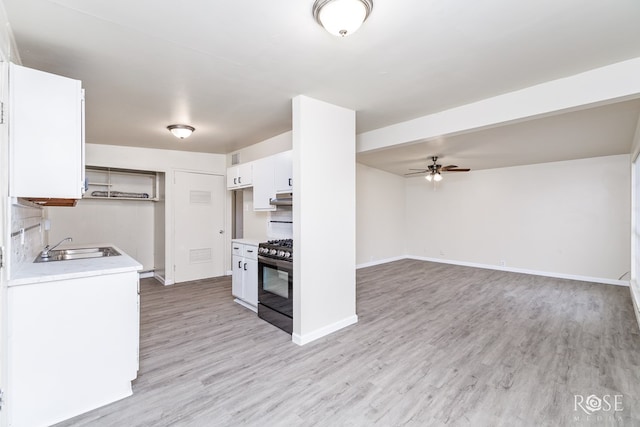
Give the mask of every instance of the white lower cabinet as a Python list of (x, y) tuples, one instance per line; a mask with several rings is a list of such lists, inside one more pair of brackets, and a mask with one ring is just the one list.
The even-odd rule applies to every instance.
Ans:
[(257, 312), (258, 294), (258, 263), (257, 259), (258, 245), (250, 243), (241, 243), (234, 241), (232, 243), (232, 260), (233, 264), (232, 281), (232, 295), (236, 297), (236, 301), (246, 307)]
[(50, 425), (131, 395), (131, 381), (137, 377), (138, 363), (139, 317), (138, 272), (129, 272), (21, 285), (8, 288), (8, 346), (7, 350), (8, 376), (8, 425), (12, 427)]

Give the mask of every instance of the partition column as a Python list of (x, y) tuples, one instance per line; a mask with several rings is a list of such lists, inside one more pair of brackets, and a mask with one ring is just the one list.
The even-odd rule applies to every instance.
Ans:
[(294, 205), (293, 209), (294, 233), (294, 317), (293, 341), (302, 345), (357, 322), (356, 308), (355, 255), (356, 240), (355, 219), (356, 197), (355, 128), (355, 112), (350, 110), (304, 96), (293, 98), (293, 155)]

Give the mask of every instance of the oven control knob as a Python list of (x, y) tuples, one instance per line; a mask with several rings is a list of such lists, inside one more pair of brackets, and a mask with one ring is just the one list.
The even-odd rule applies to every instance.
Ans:
[(281, 250), (279, 250), (277, 254), (278, 257), (285, 257), (285, 251)]
[(283, 256), (286, 258), (290, 258), (291, 256), (291, 252), (287, 251), (285, 251)]
[(276, 255), (277, 253), (276, 249), (271, 249), (269, 252), (270, 255)]

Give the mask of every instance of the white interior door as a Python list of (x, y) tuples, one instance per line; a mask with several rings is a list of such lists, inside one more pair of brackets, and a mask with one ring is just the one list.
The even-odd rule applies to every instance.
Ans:
[(223, 176), (200, 173), (184, 172), (175, 172), (174, 181), (175, 209), (174, 213), (175, 273), (175, 282), (182, 282), (224, 275), (224, 220), (225, 180)]

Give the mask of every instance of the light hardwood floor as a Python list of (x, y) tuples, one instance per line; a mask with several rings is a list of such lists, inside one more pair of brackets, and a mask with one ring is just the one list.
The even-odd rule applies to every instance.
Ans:
[[(139, 378), (135, 381), (133, 396), (59, 424), (63, 426), (261, 426), (505, 426), (640, 425), (640, 339), (628, 288), (409, 260), (404, 260), (357, 271), (357, 324), (302, 347), (293, 344), (289, 336), (232, 301), (229, 277), (163, 287), (150, 278), (141, 281), (141, 353)], [(601, 410), (590, 416), (574, 406), (575, 396), (621, 395), (621, 412)]]

